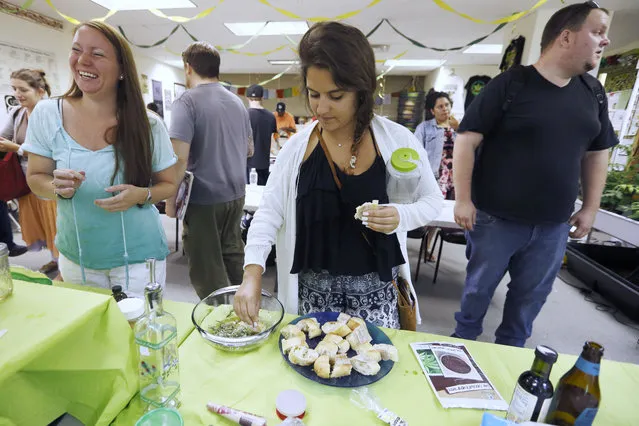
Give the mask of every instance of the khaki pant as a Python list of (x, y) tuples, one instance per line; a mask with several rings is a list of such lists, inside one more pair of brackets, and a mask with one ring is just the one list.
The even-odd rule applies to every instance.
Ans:
[(240, 224), (244, 203), (244, 197), (237, 200), (213, 205), (205, 205), (189, 204), (184, 218), (183, 244), (188, 257), (190, 281), (198, 296), (202, 299), (214, 291), (229, 285), (238, 285), (242, 283), (244, 256), (244, 244), (241, 238)]

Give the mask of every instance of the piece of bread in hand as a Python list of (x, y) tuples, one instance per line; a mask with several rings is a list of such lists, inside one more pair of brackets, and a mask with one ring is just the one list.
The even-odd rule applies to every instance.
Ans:
[(354, 218), (361, 221), (364, 218), (363, 213), (366, 211), (370, 210), (377, 209), (379, 205), (379, 201), (378, 200), (374, 200), (371, 202), (367, 202), (357, 207), (354, 216)]

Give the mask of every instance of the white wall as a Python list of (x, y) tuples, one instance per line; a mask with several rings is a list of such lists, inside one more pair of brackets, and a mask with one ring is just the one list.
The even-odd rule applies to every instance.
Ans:
[[(56, 30), (13, 16), (0, 13), (0, 41), (13, 45), (30, 48), (55, 55), (55, 66), (53, 70), (44, 68), (51, 85), (59, 87), (51, 94), (55, 96), (60, 95), (66, 91), (71, 82), (71, 75), (68, 64), (68, 57), (72, 41), (73, 26), (65, 23), (63, 32)], [(148, 93), (142, 93), (146, 104), (152, 101), (151, 86), (151, 79), (162, 81), (164, 89), (170, 89), (173, 98), (175, 82), (184, 84), (184, 75), (182, 69), (173, 67), (156, 61), (143, 55), (138, 48), (134, 53), (139, 74), (147, 74), (149, 88)], [(8, 81), (0, 81), (0, 98), (7, 94), (11, 94)], [(10, 63), (1, 63), (0, 67), (5, 68), (1, 75), (8, 75), (13, 69)], [(6, 116), (5, 108), (0, 106), (0, 124), (4, 123)], [(169, 124), (170, 119), (170, 111), (165, 111), (165, 118)]]
[(613, 50), (605, 50), (605, 55), (606, 57), (619, 54), (624, 53), (631, 50), (638, 49), (639, 49), (639, 40), (638, 40), (626, 45)]
[[(145, 74), (148, 78), (148, 90), (144, 92), (144, 87), (142, 88), (144, 101), (147, 104), (153, 101), (152, 94), (152, 80), (161, 81), (164, 95), (167, 89), (171, 92), (170, 101), (174, 100), (174, 83), (185, 84), (185, 78), (183, 69), (167, 65), (167, 64), (158, 62), (148, 57), (140, 55), (139, 50), (134, 52), (138, 74)], [(170, 106), (168, 100), (163, 96), (164, 106), (164, 120), (168, 127), (170, 125), (171, 115)]]
[[(71, 44), (72, 36), (70, 26), (65, 26), (64, 31), (55, 30), (12, 16), (0, 13), (0, 41), (9, 44), (21, 47), (29, 48), (55, 55), (55, 67), (51, 69), (47, 66), (40, 67), (47, 73), (46, 77), (53, 89), (52, 95), (60, 95), (67, 89), (70, 81), (70, 74), (67, 63), (69, 49)], [(2, 70), (1, 74), (4, 81), (0, 81), (0, 96), (3, 100), (5, 95), (12, 94), (9, 79), (10, 73), (19, 67), (8, 63), (1, 63)], [(4, 105), (0, 109), (0, 123), (4, 123), (7, 117)]]
[[(453, 71), (456, 76), (461, 77), (465, 85), (471, 77), (485, 75), (490, 77), (494, 77), (500, 73), (498, 65), (461, 65), (457, 66), (451, 65), (437, 68), (425, 76), (424, 88), (427, 93), (432, 88), (442, 91), (442, 87), (446, 85), (447, 80)], [(459, 119), (463, 117), (464, 109), (463, 102), (457, 102), (453, 103), (453, 114)], [(466, 92), (465, 89), (462, 96), (465, 101)]]

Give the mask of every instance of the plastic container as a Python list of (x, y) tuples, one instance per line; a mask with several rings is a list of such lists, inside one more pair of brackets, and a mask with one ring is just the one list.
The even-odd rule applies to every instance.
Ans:
[(422, 162), (419, 156), (419, 153), (411, 148), (399, 148), (392, 153), (391, 158), (387, 164), (387, 190), (390, 203), (411, 204), (417, 200), (416, 192), (420, 181), (421, 176)]
[(279, 393), (276, 399), (276, 412), (279, 418), (282, 420), (289, 418), (297, 418), (301, 419), (304, 417), (306, 409), (306, 400), (304, 396), (301, 392), (294, 390), (286, 390)]
[(134, 298), (127, 298), (117, 302), (118, 306), (132, 328), (133, 328), (135, 324), (145, 313), (145, 304), (142, 299)]
[(184, 424), (183, 420), (179, 412), (173, 409), (165, 408), (159, 408), (148, 412), (141, 417), (135, 424), (135, 426), (183, 426)]

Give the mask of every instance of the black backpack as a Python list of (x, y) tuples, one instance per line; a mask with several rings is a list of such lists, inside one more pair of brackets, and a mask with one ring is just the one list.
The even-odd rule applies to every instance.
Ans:
[[(507, 88), (506, 100), (502, 106), (502, 114), (505, 114), (518, 94), (526, 84), (530, 74), (531, 67), (520, 66), (513, 67), (509, 70), (512, 74), (512, 78)], [(598, 104), (599, 109), (601, 109), (606, 99), (604, 89), (597, 79), (589, 74), (586, 73), (579, 76), (582, 82), (589, 88)]]

